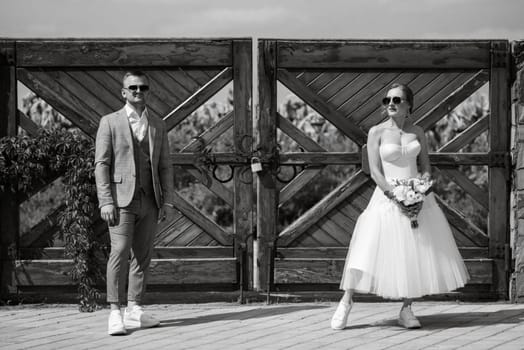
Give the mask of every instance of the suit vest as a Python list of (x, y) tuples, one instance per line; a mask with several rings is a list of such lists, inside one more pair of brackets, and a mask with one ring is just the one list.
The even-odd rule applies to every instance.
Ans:
[(148, 133), (146, 133), (146, 136), (140, 141), (137, 140), (135, 134), (131, 132), (133, 140), (133, 144), (134, 156), (136, 171), (136, 178), (135, 195), (141, 188), (147, 195), (154, 195), (154, 192), (152, 176), (152, 171), (150, 155), (150, 149)]

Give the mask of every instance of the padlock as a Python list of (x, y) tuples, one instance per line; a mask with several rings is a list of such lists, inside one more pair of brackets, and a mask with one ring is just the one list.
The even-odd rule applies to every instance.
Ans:
[(257, 157), (253, 157), (251, 160), (251, 169), (253, 173), (256, 173), (262, 171), (262, 165), (260, 160), (261, 159)]

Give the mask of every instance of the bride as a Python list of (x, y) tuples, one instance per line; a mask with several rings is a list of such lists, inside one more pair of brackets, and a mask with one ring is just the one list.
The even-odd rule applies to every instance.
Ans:
[(382, 101), (385, 112), (389, 118), (384, 122), (371, 128), (368, 137), (367, 146), (371, 177), (377, 185), (368, 205), (357, 221), (349, 247), (340, 287), (345, 292), (331, 320), (331, 328), (338, 330), (345, 328), (353, 302), (352, 297), (354, 292), (375, 294), (390, 299), (403, 299), (403, 304), (399, 315), (398, 324), (406, 328), (420, 328), (421, 326), (411, 309), (412, 298), (447, 292), (464, 286), (469, 277), (456, 245), (450, 228), (443, 213), (436, 202), (433, 193), (429, 193), (418, 206), (417, 225), (411, 225), (407, 207), (398, 201), (393, 193), (394, 189), (393, 180), (419, 177), (429, 182), (430, 177), (430, 166), (425, 135), (422, 128), (414, 125), (408, 120), (413, 107), (413, 93), (407, 85), (393, 84)]

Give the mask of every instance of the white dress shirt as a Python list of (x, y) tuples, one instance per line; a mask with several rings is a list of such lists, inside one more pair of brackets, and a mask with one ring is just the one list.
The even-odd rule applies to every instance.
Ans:
[(145, 136), (146, 136), (148, 128), (148, 112), (146, 107), (139, 117), (135, 109), (130, 105), (126, 103), (125, 108), (131, 128), (136, 137), (138, 141), (142, 141)]

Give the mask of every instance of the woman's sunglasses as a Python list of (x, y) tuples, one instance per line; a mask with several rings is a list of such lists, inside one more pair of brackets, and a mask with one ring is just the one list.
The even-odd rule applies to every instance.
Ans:
[(382, 104), (385, 105), (389, 105), (391, 101), (392, 102), (396, 105), (400, 104), (400, 103), (405, 100), (400, 97), (396, 96), (394, 97), (386, 97), (382, 99)]
[(149, 90), (149, 86), (147, 85), (131, 85), (124, 89), (127, 89), (131, 91), (138, 91), (145, 92)]

